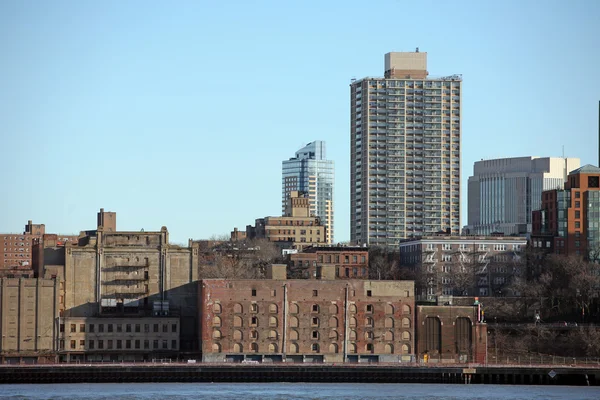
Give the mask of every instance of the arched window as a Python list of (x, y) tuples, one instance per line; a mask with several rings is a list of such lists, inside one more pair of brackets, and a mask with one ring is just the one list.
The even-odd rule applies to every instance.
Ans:
[(411, 324), (410, 323), (410, 319), (406, 317), (405, 317), (403, 318), (402, 319), (402, 327), (405, 328), (410, 328)]
[(374, 306), (371, 304), (367, 304), (365, 308), (365, 312), (368, 313), (373, 313), (374, 311)]
[(259, 339), (258, 338), (258, 332), (256, 330), (252, 330), (251, 332), (250, 330), (250, 339), (255, 340)]
[(393, 328), (394, 326), (394, 319), (390, 317), (389, 317), (385, 319), (385, 327), (388, 328)]
[(297, 354), (299, 352), (299, 348), (298, 344), (294, 343), (291, 343), (290, 346), (290, 353), (295, 354)]
[(311, 346), (311, 351), (314, 352), (319, 352), (319, 344), (317, 343), (313, 343)]
[(349, 335), (349, 340), (356, 340), (357, 336), (357, 334), (355, 330), (350, 330)]
[(294, 303), (290, 304), (290, 312), (291, 314), (295, 314), (299, 313), (299, 308), (297, 303)]
[(338, 340), (339, 335), (337, 331), (335, 329), (331, 329), (329, 333), (329, 339), (332, 340)]
[(424, 326), (425, 340), (422, 342), (420, 342), (419, 348), (421, 348), (425, 351), (430, 354), (439, 354), (442, 350), (441, 342), (442, 334), (441, 327), (442, 329), (441, 320), (437, 317), (426, 317), (424, 322)]
[(385, 313), (388, 315), (393, 315), (394, 313), (394, 309), (393, 305), (388, 303), (385, 307)]
[(243, 340), (243, 332), (241, 330), (235, 329), (233, 335), (233, 339), (239, 341)]
[(269, 326), (272, 327), (276, 327), (278, 326), (278, 322), (277, 317), (273, 316), (272, 316), (270, 317), (269, 318)]
[(365, 352), (367, 353), (371, 353), (371, 355), (374, 351), (374, 345), (371, 343), (367, 343), (365, 346)]
[(242, 317), (238, 316), (234, 316), (233, 323), (234, 327), (242, 327), (243, 325), (243, 321)]
[(319, 313), (319, 311), (320, 309), (318, 304), (313, 304), (311, 308), (311, 312), (315, 313)]
[(410, 345), (406, 344), (403, 344), (402, 347), (402, 353), (403, 355), (410, 354)]
[(403, 331), (402, 334), (402, 340), (409, 341), (411, 338), (411, 336), (409, 332), (407, 331)]
[(290, 320), (290, 327), (298, 327), (299, 325), (299, 321), (297, 317), (291, 317)]
[(269, 346), (269, 353), (277, 353), (278, 351), (278, 347), (276, 343), (270, 343)]
[(365, 331), (364, 336), (365, 340), (372, 340), (374, 339), (374, 335), (372, 331)]
[(311, 334), (311, 338), (314, 340), (318, 340), (319, 338), (319, 332), (315, 330), (313, 330)]
[(242, 353), (243, 351), (242, 345), (239, 343), (235, 343), (233, 347), (233, 351), (237, 353)]
[(331, 343), (329, 346), (329, 353), (338, 353), (338, 345), (334, 343)]
[(460, 317), (456, 319), (455, 328), (455, 338), (456, 342), (457, 352), (461, 354), (470, 354), (472, 346), (472, 324), (470, 319), (466, 317)]
[(332, 314), (337, 314), (338, 312), (338, 306), (335, 304), (331, 304), (329, 307), (329, 313)]
[(384, 335), (384, 340), (389, 341), (393, 341), (394, 339), (394, 333), (391, 331), (386, 331)]
[(258, 313), (258, 305), (256, 303), (252, 303), (250, 306), (250, 312), (253, 313)]
[(289, 335), (289, 339), (292, 340), (298, 340), (299, 336), (299, 335), (298, 331), (294, 330), (290, 330)]
[(355, 354), (357, 351), (357, 349), (356, 344), (352, 343), (350, 344), (349, 344), (348, 348), (348, 352), (351, 353)]
[(405, 314), (410, 315), (411, 313), (411, 307), (408, 305), (404, 304), (402, 310), (403, 310), (403, 314)]
[(269, 333), (269, 338), (272, 339), (277, 339), (277, 336), (278, 334), (276, 330), (270, 330)]
[(352, 313), (356, 313), (357, 311), (356, 305), (355, 304), (351, 304), (349, 307), (349, 312)]
[(386, 344), (384, 348), (384, 353), (388, 354), (392, 354), (394, 353), (394, 349), (392, 344)]
[(374, 322), (373, 318), (369, 317), (368, 316), (365, 320), (365, 326), (368, 327), (372, 327), (374, 326)]
[(220, 353), (221, 351), (221, 345), (217, 343), (213, 343), (212, 345), (212, 349), (213, 353)]
[(357, 325), (357, 321), (355, 317), (351, 317), (349, 320), (349, 326), (352, 327), (356, 327)]
[(221, 318), (217, 316), (216, 316), (214, 317), (213, 318), (213, 327), (220, 327), (221, 325)]
[(259, 348), (258, 343), (254, 342), (253, 342), (251, 343), (250, 344), (250, 352), (258, 352)]
[(318, 327), (319, 325), (319, 318), (317, 317), (312, 317), (311, 320), (311, 326), (314, 327)]
[(331, 317), (329, 320), (329, 327), (333, 328), (337, 328), (338, 326), (338, 319), (335, 317)]
[(276, 313), (278, 312), (278, 308), (276, 304), (270, 304), (269, 308), (269, 312), (272, 313)]
[(214, 305), (213, 303), (213, 313), (217, 313), (217, 314), (222, 312), (222, 308), (220, 304), (219, 303), (215, 303)]
[(243, 312), (243, 308), (241, 304), (237, 303), (235, 305), (234, 303), (233, 312), (236, 313), (241, 313)]
[(216, 328), (213, 332), (213, 338), (215, 339), (219, 339), (223, 336), (221, 336), (221, 331), (217, 329)]

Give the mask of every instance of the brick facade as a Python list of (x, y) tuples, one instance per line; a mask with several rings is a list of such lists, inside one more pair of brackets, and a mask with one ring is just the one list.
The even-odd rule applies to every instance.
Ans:
[(468, 362), (485, 363), (487, 355), (486, 349), (487, 345), (487, 325), (479, 322), (478, 307), (458, 306), (417, 306), (416, 316), (418, 323), (416, 328), (417, 342), (417, 355), (421, 361), (430, 363), (441, 362), (451, 363), (456, 362)]
[(414, 296), (412, 281), (360, 281), (356, 280), (340, 281), (316, 280), (218, 280), (201, 281), (200, 300), (201, 319), (200, 324), (203, 359), (207, 361), (240, 361), (245, 359), (296, 362), (336, 362), (365, 360), (378, 361), (410, 361), (414, 348), (414, 328), (413, 324)]
[(367, 248), (361, 247), (349, 247), (329, 246), (319, 247), (310, 247), (299, 253), (289, 255), (289, 263), (290, 271), (294, 273), (294, 277), (311, 278), (316, 278), (321, 267), (326, 265), (335, 267), (335, 277), (342, 279), (366, 279), (368, 276), (369, 257)]

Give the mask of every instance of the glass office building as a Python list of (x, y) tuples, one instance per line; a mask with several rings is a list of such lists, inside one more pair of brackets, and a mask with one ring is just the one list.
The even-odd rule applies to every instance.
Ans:
[(282, 162), (282, 212), (285, 212), (291, 191), (299, 191), (308, 194), (310, 205), (310, 213), (320, 218), (322, 223), (326, 228), (326, 243), (332, 244), (334, 239), (334, 211), (333, 202), (334, 180), (334, 162), (326, 159), (326, 147), (324, 141), (315, 141), (308, 144), (296, 152), (294, 157)]

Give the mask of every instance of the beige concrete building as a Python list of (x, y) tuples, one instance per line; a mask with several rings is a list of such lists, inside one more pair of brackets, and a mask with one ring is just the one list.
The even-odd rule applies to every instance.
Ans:
[(286, 205), (286, 210), (283, 216), (279, 217), (267, 217), (255, 220), (255, 227), (247, 226), (246, 235), (249, 239), (260, 239), (265, 238), (283, 248), (292, 248), (300, 250), (308, 246), (319, 245), (325, 244), (327, 240), (326, 232), (326, 228), (319, 217), (312, 215), (310, 211), (310, 200), (309, 196), (297, 191), (291, 191), (289, 200)]
[(273, 280), (230, 280), (210, 279), (202, 281), (200, 295), (202, 353), (204, 361), (223, 361), (240, 362), (244, 360), (296, 362), (379, 362), (411, 361), (414, 349), (414, 283), (410, 281), (391, 281), (335, 280), (335, 271), (323, 274), (328, 280), (290, 280), (282, 279), (285, 275), (285, 265), (280, 265), (281, 273), (272, 273)]
[(461, 75), (430, 77), (427, 68), (427, 53), (418, 51), (385, 54), (384, 77), (367, 77), (352, 81), (350, 88), (351, 138), (351, 241), (356, 244), (379, 245), (395, 248), (405, 238), (435, 234), (442, 231), (454, 234), (460, 234), (461, 162)]
[[(173, 353), (177, 351), (188, 352), (198, 351), (197, 332), (197, 303), (189, 299), (197, 299), (198, 259), (198, 246), (190, 242), (190, 247), (171, 246), (166, 226), (155, 232), (133, 231), (117, 231), (116, 226), (116, 214), (100, 210), (98, 217), (98, 226), (96, 230), (82, 232), (78, 243), (67, 242), (64, 247), (55, 247), (56, 252), (64, 252), (64, 265), (60, 264), (60, 257), (51, 257), (56, 264), (45, 263), (41, 271), (42, 276), (53, 277), (59, 281), (60, 325), (67, 327), (94, 324), (124, 326), (128, 324), (155, 325), (151, 320), (169, 319), (169, 325), (177, 325), (177, 332), (169, 331), (168, 346), (163, 348), (163, 338), (127, 339), (124, 331), (122, 339), (115, 338), (106, 340), (153, 340), (159, 340), (160, 350)], [(72, 331), (68, 329), (58, 334), (59, 349), (61, 360), (80, 359), (82, 350), (89, 350), (89, 341), (105, 340), (80, 335), (90, 332)], [(137, 349), (135, 347), (118, 349), (119, 357), (127, 357), (129, 349), (134, 356), (144, 353), (144, 347)], [(72, 340), (76, 341), (75, 349), (71, 348)], [(79, 334), (76, 338), (70, 334)]]
[(62, 360), (77, 361), (145, 361), (158, 358), (169, 358), (178, 357), (180, 333), (180, 319), (176, 317), (139, 317), (135, 318), (109, 317), (103, 317), (78, 318), (74, 317), (62, 319), (59, 327), (60, 335), (59, 345)]
[(55, 338), (57, 337), (59, 308), (59, 283), (55, 280), (22, 278), (18, 279), (0, 278), (0, 357), (6, 362), (34, 360), (39, 361), (46, 356), (53, 361), (57, 345)]

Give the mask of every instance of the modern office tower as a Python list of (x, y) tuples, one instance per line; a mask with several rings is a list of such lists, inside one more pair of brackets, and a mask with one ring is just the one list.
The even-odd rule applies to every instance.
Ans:
[(334, 239), (334, 220), (333, 201), (334, 179), (334, 162), (326, 159), (326, 147), (324, 141), (314, 141), (297, 151), (294, 157), (282, 162), (282, 212), (286, 211), (291, 192), (298, 191), (308, 194), (310, 205), (310, 214), (319, 217), (326, 228), (326, 244), (332, 244)]
[(539, 209), (542, 203), (542, 191), (554, 189), (562, 189), (568, 172), (581, 167), (579, 158), (527, 157), (518, 157), (487, 160), (475, 162), (473, 176), (469, 177), (468, 186), (468, 223), (467, 230), (469, 234), (488, 235), (499, 231), (506, 235), (531, 233), (532, 226), (531, 216), (533, 210)]
[(353, 243), (396, 247), (401, 239), (443, 232), (453, 234), (460, 234), (461, 82), (461, 75), (429, 78), (427, 68), (427, 53), (416, 51), (385, 54), (385, 74), (383, 78), (368, 77), (351, 82), (351, 239)]

